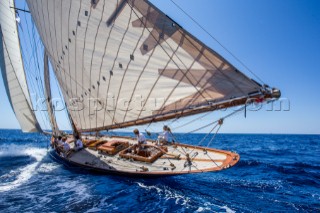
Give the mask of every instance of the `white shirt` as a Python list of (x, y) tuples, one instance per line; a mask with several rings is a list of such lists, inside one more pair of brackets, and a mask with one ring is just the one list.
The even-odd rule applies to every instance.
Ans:
[(160, 135), (162, 139), (166, 140), (164, 141), (169, 141), (169, 131), (163, 131), (165, 132), (161, 133), (161, 135)]
[(79, 138), (76, 142), (76, 147), (79, 149), (83, 148), (83, 144), (81, 140)]
[(137, 134), (137, 139), (138, 143), (146, 144), (146, 140), (145, 136), (141, 133), (140, 132), (138, 136)]
[(58, 146), (60, 146), (64, 145), (64, 142), (62, 140), (58, 140), (57, 144), (58, 142)]
[(66, 142), (64, 142), (63, 145), (63, 150), (66, 152), (70, 150), (70, 145)]

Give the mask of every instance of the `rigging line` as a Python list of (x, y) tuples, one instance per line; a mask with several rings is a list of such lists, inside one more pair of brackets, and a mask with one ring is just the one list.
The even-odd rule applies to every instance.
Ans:
[[(196, 80), (196, 79), (192, 73), (190, 71), (193, 66), (197, 61), (195, 60), (201, 57), (201, 51), (199, 51), (199, 55), (195, 58), (189, 67), (188, 69), (185, 63), (184, 63), (182, 59), (180, 59), (179, 55), (175, 53), (175, 55), (178, 59), (183, 65), (186, 68), (187, 72), (185, 73), (183, 73), (181, 69), (176, 70), (175, 74), (173, 75), (176, 76), (180, 70), (180, 73), (181, 71), (183, 75), (180, 79), (176, 85), (172, 90), (166, 99), (163, 104), (160, 108), (161, 109), (163, 108), (169, 99), (176, 89), (181, 83), (184, 78), (186, 78), (190, 83), (205, 100), (207, 99), (203, 96), (202, 92), (199, 91), (197, 87), (198, 85), (201, 81), (202, 77), (209, 73), (209, 70), (207, 70), (197, 82), (195, 85), (192, 82), (187, 75), (188, 73), (194, 79), (192, 80)], [(180, 41), (180, 43), (183, 43), (183, 40), (186, 39), (185, 36), (184, 34)], [(173, 52), (173, 49), (171, 45), (166, 41), (165, 42), (170, 48)], [(203, 92), (204, 92), (212, 99), (213, 99), (210, 94), (206, 93), (208, 92), (204, 90)], [(208, 81), (205, 85), (205, 86), (210, 83)], [(177, 64), (175, 61), (174, 63), (177, 65)], [(193, 100), (192, 102), (194, 102)], [(179, 47), (179, 44), (178, 45)]]
[[(32, 77), (29, 75), (34, 74), (30, 72), (26, 72), (26, 76), (29, 80), (29, 89), (31, 85), (31, 90), (32, 90), (36, 93), (37, 93), (36, 86), (35, 87), (33, 80), (32, 82)], [(40, 113), (40, 116), (42, 120), (43, 124), (43, 126), (44, 124), (46, 129), (47, 127), (47, 123), (46, 123), (42, 113)], [(33, 103), (33, 107), (33, 109), (37, 109), (37, 104), (35, 103), (32, 102), (32, 101), (33, 100), (29, 100), (31, 101), (31, 105)], [(22, 51), (23, 58), (25, 58), (24, 54)], [(29, 70), (28, 66), (27, 68), (26, 66), (26, 70)], [(36, 78), (36, 76), (33, 77)]]
[[(235, 83), (234, 85), (234, 82), (225, 74), (210, 60), (204, 55), (202, 53), (202, 57), (203, 56), (215, 67), (216, 67), (217, 70), (223, 75), (230, 80), (230, 81), (234, 86), (234, 87), (238, 88), (241, 92), (245, 94)], [(183, 33), (187, 35), (187, 36), (184, 37), (194, 46), (195, 50), (196, 48), (199, 52), (200, 53), (204, 51), (199, 49), (195, 46), (194, 42), (190, 41), (189, 37), (188, 39), (188, 35), (189, 33), (187, 32)], [(185, 72), (184, 75), (188, 80), (190, 82), (191, 82), (189, 78), (185, 75), (187, 74)], [(195, 86), (195, 88), (198, 92), (199, 93), (198, 89)], [(202, 94), (202, 93), (199, 94), (205, 99)], [(166, 40), (165, 42), (170, 46)], [(180, 58), (175, 54), (178, 59)], [(200, 43), (196, 40), (194, 40), (198, 43)], [(204, 45), (202, 45), (202, 46), (208, 48)], [(179, 82), (177, 86), (181, 83)], [(191, 74), (193, 77), (193, 78), (195, 77)], [(208, 84), (207, 82), (206, 86)], [(181, 34), (183, 34), (182, 32)], [(216, 55), (215, 57), (217, 57)], [(208, 70), (207, 71), (208, 73)]]
[[(40, 21), (39, 7), (38, 9), (37, 7), (37, 11), (38, 17), (37, 19), (40, 27), (39, 29), (44, 29), (44, 33), (47, 34), (46, 32), (46, 28), (42, 27), (42, 21)], [(49, 46), (49, 42), (48, 42), (45, 40), (49, 37), (45, 35), (44, 36), (43, 31), (39, 30), (39, 31), (42, 36), (41, 36), (43, 39), (44, 43), (48, 44)], [(47, 51), (47, 52), (51, 57), (50, 51)], [(36, 22), (35, 22), (36, 24), (38, 23)], [(58, 46), (57, 44), (56, 46)]]
[[(34, 65), (36, 68), (35, 57), (35, 53), (36, 55), (35, 51), (32, 51), (32, 52), (28, 65), (30, 68), (32, 61)], [(28, 37), (30, 41), (34, 40), (34, 36), (33, 39), (31, 38), (29, 26), (28, 21), (26, 18), (26, 16), (24, 16), (25, 22), (26, 22)], [(34, 47), (38, 44), (35, 42), (30, 42), (30, 46), (32, 50), (36, 48)], [(31, 26), (33, 26), (32, 24)], [(26, 7), (26, 4), (25, 5)]]
[[(46, 118), (48, 122), (48, 117), (45, 116), (45, 119), (43, 116), (43, 112), (44, 111), (40, 110), (40, 116), (42, 120), (43, 124), (45, 127), (46, 128), (48, 127), (48, 123), (44, 122), (46, 121)], [(31, 84), (32, 89), (37, 93), (36, 89), (34, 89), (36, 88), (32, 86), (34, 82), (30, 79), (33, 79), (29, 76), (33, 73), (29, 72), (25, 72), (27, 73), (28, 80), (29, 79), (31, 80), (29, 81)], [(23, 51), (22, 49), (22, 58), (26, 58)], [(29, 69), (27, 66), (25, 70), (29, 70)], [(35, 109), (37, 109), (37, 105), (36, 103)], [(36, 78), (37, 78), (37, 76), (33, 76)], [(32, 100), (30, 100), (31, 102), (32, 105)], [(29, 85), (30, 87), (30, 84)]]
[[(161, 75), (167, 67), (171, 61), (179, 68), (178, 64), (173, 60), (174, 55), (175, 56), (179, 58), (176, 53), (178, 50), (180, 46), (178, 44), (176, 50), (173, 50), (173, 49), (166, 40), (164, 42), (170, 47), (173, 52), (173, 53), (170, 57), (170, 55), (159, 42), (159, 41), (152, 33), (147, 27), (145, 23), (144, 24), (143, 22), (136, 12), (134, 11), (132, 6), (129, 4), (131, 7), (133, 12), (134, 12), (138, 19), (140, 19), (141, 23), (143, 23), (146, 29), (150, 32), (150, 34), (159, 45), (169, 58), (169, 60), (164, 68), (161, 73), (158, 77), (155, 83), (149, 93), (145, 103), (143, 107), (145, 107), (145, 105), (151, 94), (155, 86), (155, 85), (159, 80), (161, 76)], [(186, 78), (191, 82), (189, 78), (186, 75), (186, 73), (183, 73), (184, 77)], [(198, 88), (193, 85), (194, 88), (199, 92)], [(142, 111), (140, 111), (138, 119), (141, 115)], [(180, 81), (184, 78), (181, 78), (178, 84), (180, 84)], [(138, 8), (137, 10), (142, 14), (139, 10)], [(177, 73), (180, 69), (179, 70), (175, 72)], [(201, 94), (200, 92), (201, 96), (203, 96), (202, 94)], [(152, 8), (150, 5), (149, 6)], [(206, 97), (202, 97), (204, 98)]]
[[(50, 35), (50, 41), (56, 40), (55, 41), (56, 45), (51, 45), (54, 43), (52, 42), (47, 44), (49, 45), (50, 43), (51, 50), (53, 54), (56, 53), (57, 55), (57, 50), (58, 44), (57, 46), (56, 30), (55, 25), (56, 27), (55, 21), (54, 19), (53, 21), (53, 25), (52, 25), (50, 20), (51, 20), (49, 14), (49, 2), (53, 2), (51, 1), (47, 1), (47, 11), (48, 11), (47, 15), (47, 19), (49, 24), (48, 23), (48, 28)], [(49, 51), (45, 48), (44, 48), (47, 54), (48, 59), (49, 59)], [(55, 6), (51, 6), (53, 9), (54, 14), (54, 18), (55, 20)], [(52, 30), (52, 26), (53, 26), (54, 31), (54, 35), (53, 36)], [(48, 66), (51, 62), (51, 60), (48, 60)], [(45, 18), (42, 9), (43, 19)], [(49, 71), (50, 73), (50, 71), (49, 67), (48, 67)], [(54, 37), (55, 39), (52, 38)]]
[[(143, 69), (139, 76), (138, 81), (137, 80), (133, 91), (131, 95), (130, 102), (131, 102), (133, 95), (136, 89), (137, 85), (141, 78), (141, 77), (150, 61), (150, 60), (154, 53), (156, 48), (153, 48), (153, 49), (146, 63), (145, 64)], [(152, 37), (157, 41), (158, 45), (159, 43), (158, 39), (154, 37), (151, 31), (146, 27), (146, 23), (143, 22), (143, 21), (137, 14), (133, 9), (133, 8), (129, 3), (129, 5), (134, 12), (137, 18), (140, 19), (141, 23), (145, 26), (144, 29), (147, 29)], [(170, 57), (170, 54), (165, 51), (163, 47), (162, 46), (163, 51), (168, 55), (170, 60), (169, 60), (167, 65), (165, 66), (166, 68), (172, 59), (173, 57), (174, 56)], [(126, 116), (128, 111), (128, 108), (127, 108), (125, 116), (123, 121), (125, 121)], [(152, 7), (149, 7), (148, 10), (147, 14), (149, 15), (150, 9), (152, 9)], [(139, 118), (141, 114), (141, 110), (140, 113), (138, 116), (138, 118)], [(148, 19), (148, 15), (146, 19), (145, 18), (146, 22)], [(157, 82), (159, 80), (159, 76), (157, 73), (158, 78)], [(152, 88), (151, 92), (153, 90)], [(151, 91), (149, 94), (150, 95)]]
[[(39, 76), (41, 76), (40, 73), (39, 61), (38, 52), (37, 50), (38, 50), (37, 46), (34, 46), (34, 48), (36, 48), (35, 52), (34, 50), (37, 59), (38, 60), (34, 61), (38, 63), (35, 63), (38, 72)], [(33, 33), (33, 39), (36, 44), (35, 39), (35, 34), (36, 36), (35, 31), (34, 24), (32, 25)], [(38, 14), (37, 12), (39, 19), (40, 17), (40, 15), (38, 10), (37, 9)], [(42, 92), (43, 90), (43, 83), (42, 85)], [(31, 9), (30, 7), (29, 9)], [(41, 23), (40, 24), (41, 26)], [(41, 82), (42, 84), (42, 81)]]
[(219, 124), (217, 123), (210, 131), (207, 135), (206, 133), (206, 135), (198, 144), (199, 147), (205, 140), (214, 130)]
[[(66, 105), (64, 99), (63, 100), (63, 96), (61, 92), (61, 91), (60, 87), (61, 88), (59, 84), (60, 84), (58, 79), (56, 75), (54, 74), (56, 86), (60, 97), (60, 99), (62, 102), (63, 106), (64, 106)], [(68, 116), (66, 109), (62, 110), (64, 111), (67, 118), (68, 118)], [(70, 129), (72, 129), (71, 125), (71, 121), (68, 119), (67, 120), (69, 121), (69, 125)], [(62, 78), (62, 76), (59, 77)]]
[[(221, 126), (217, 121), (217, 124), (212, 128), (210, 132), (206, 134), (206, 135), (198, 144), (199, 147), (205, 140), (214, 130), (214, 128), (215, 130), (217, 126), (220, 125), (218, 129), (213, 137), (213, 139), (219, 130)], [(190, 154), (192, 154), (195, 149), (194, 147)]]
[[(248, 96), (247, 95), (229, 76), (222, 71), (220, 67), (223, 65), (220, 65), (219, 67), (212, 62), (205, 54), (202, 54), (203, 57), (210, 62), (211, 65), (216, 68), (216, 70), (220, 72), (225, 78), (229, 80), (229, 82), (233, 84), (233, 86), (246, 96)], [(220, 59), (218, 54), (209, 49), (206, 45), (201, 45), (203, 46), (215, 57), (222, 61), (224, 65), (225, 64), (227, 64), (231, 66), (229, 67), (233, 67), (231, 64), (224, 59), (222, 58)], [(204, 51), (201, 48), (201, 50), (197, 47), (196, 46), (193, 41), (200, 44), (200, 45), (202, 44), (198, 41), (194, 39), (191, 41), (186, 35), (186, 39), (192, 44), (194, 48), (200, 52)], [(186, 34), (190, 34), (186, 31), (185, 32)], [(192, 40), (191, 34), (189, 36)], [(245, 76), (246, 78), (250, 80), (249, 78)], [(204, 84), (207, 85), (208, 83)]]
[(210, 112), (205, 113), (202, 115), (201, 115), (198, 117), (184, 124), (173, 128), (173, 130), (176, 130), (186, 126), (194, 122), (203, 118), (207, 116), (211, 113), (212, 113), (212, 111), (208, 111)]
[[(201, 50), (197, 47), (195, 46), (194, 42), (190, 41), (190, 38), (189, 40), (188, 36), (200, 45), (208, 49), (209, 52), (211, 53), (220, 60), (229, 65), (235, 69), (232, 65), (223, 58), (216, 53), (205, 45), (203, 44), (201, 44), (201, 42), (194, 38), (193, 37), (191, 34), (186, 31), (184, 33), (188, 35), (186, 38), (194, 47), (196, 49), (201, 53), (204, 50)], [(241, 89), (223, 72), (205, 55), (203, 55), (218, 71), (232, 83), (235, 88), (239, 89), (243, 94), (248, 95), (241, 90), (243, 89)], [(251, 80), (248, 77), (241, 73), (247, 80)], [(184, 29), (180, 29), (178, 30), (182, 30)], [(189, 78), (188, 80), (190, 81)]]
[[(29, 73), (34, 75), (37, 83), (38, 89), (39, 94), (42, 99), (45, 95), (44, 94), (44, 87), (42, 81), (41, 75), (39, 69), (36, 68), (39, 67), (39, 61), (34, 61), (34, 67), (35, 65), (36, 69), (34, 69), (35, 73), (32, 73), (30, 68), (29, 70)], [(38, 50), (39, 49), (35, 49), (34, 51), (33, 49), (33, 52), (37, 52)], [(30, 61), (32, 60), (30, 59), (29, 59)]]
[(217, 134), (222, 126), (222, 124), (220, 125), (219, 126), (216, 132), (213, 136), (212, 138), (207, 145), (207, 147), (209, 147), (215, 138)]
[[(34, 36), (35, 34), (35, 30), (34, 23), (32, 23), (32, 28)], [(44, 39), (45, 41), (46, 37), (42, 34), (42, 31), (39, 31), (42, 36)], [(56, 27), (55, 27), (56, 25), (54, 20), (54, 24), (55, 34), (56, 35)], [(57, 45), (57, 35), (56, 37), (55, 35), (56, 46), (55, 44), (56, 47)], [(40, 18), (39, 12), (37, 9), (37, 13)], [(38, 55), (36, 50), (36, 56), (38, 59)], [(61, 93), (60, 93), (61, 99), (62, 101), (62, 97)], [(41, 26), (41, 22), (39, 21), (40, 26)], [(36, 44), (38, 44), (35, 41), (33, 42)], [(38, 70), (40, 70), (39, 66), (38, 65)], [(55, 11), (55, 7), (53, 7), (54, 9), (54, 13)], [(56, 54), (58, 55), (57, 51)], [(36, 22), (35, 22), (36, 24), (38, 23)], [(32, 37), (35, 38), (35, 36)], [(49, 53), (48, 50), (47, 53)], [(40, 42), (40, 37), (39, 40)], [(34, 9), (33, 7), (32, 9)], [(35, 12), (34, 14), (36, 14)], [(59, 88), (58, 86), (57, 88)], [(58, 91), (60, 92), (60, 90)], [(39, 59), (38, 60), (39, 62)]]
[[(176, 50), (173, 50), (173, 49), (168, 42), (168, 41), (165, 40), (164, 42), (170, 47), (173, 52), (172, 56), (170, 58), (170, 55), (160, 44), (158, 40), (146, 26), (143, 22), (142, 22), (150, 33), (150, 34), (154, 39), (154, 40), (158, 42), (159, 45), (162, 49), (167, 55), (169, 58), (169, 60), (165, 67), (165, 69), (163, 70), (162, 71), (160, 75), (159, 74), (155, 84), (159, 81), (160, 78), (163, 71), (165, 70), (171, 61), (179, 68), (178, 64), (173, 60), (173, 56), (175, 56), (179, 59), (181, 63), (183, 63), (181, 59), (180, 59), (176, 53), (178, 50), (180, 46), (178, 44)], [(187, 77), (187, 73), (183, 73), (183, 77), (180, 79), (178, 83), (178, 86), (181, 82), (181, 81), (183, 78), (184, 77), (188, 79), (189, 82), (191, 82), (189, 78)], [(147, 98), (143, 107), (144, 107), (152, 92), (155, 86), (156, 85), (154, 85), (149, 93)], [(197, 87), (192, 84), (191, 84), (201, 95), (204, 99), (205, 99), (202, 94), (203, 93), (200, 93)], [(166, 102), (171, 95), (172, 95), (173, 91), (171, 91), (171, 92), (167, 99), (166, 98)], [(135, 11), (134, 12), (136, 15), (140, 20), (141, 22), (141, 19), (137, 14)], [(142, 112), (141, 110), (138, 118), (139, 118)], [(179, 69), (175, 72), (177, 73), (180, 69)], [(139, 10), (138, 8), (137, 10), (142, 14)], [(163, 107), (165, 103), (161, 106)], [(192, 74), (193, 78), (195, 77)], [(149, 6), (151, 7), (150, 4)], [(186, 68), (185, 64), (184, 65)]]
[(243, 66), (253, 75), (261, 82), (264, 84), (265, 84), (261, 78), (256, 74), (245, 64), (229, 50), (217, 39), (208, 31), (200, 24), (190, 15), (177, 4), (174, 0), (170, 0), (173, 4), (187, 16), (199, 27), (215, 41), (226, 51), (236, 60)]
[[(19, 44), (21, 51), (21, 58), (23, 65), (24, 70), (28, 70), (29, 68), (29, 67), (25, 62), (24, 58), (28, 58), (25, 55), (25, 50), (21, 45), (20, 39), (21, 41), (21, 39), (19, 35), (20, 33), (19, 34), (19, 30), (17, 27), (17, 29)], [(44, 112), (40, 111), (41, 118), (43, 123), (43, 126), (44, 124), (46, 129), (47, 127), (47, 123), (46, 123), (44, 118), (43, 115)], [(41, 87), (40, 89), (41, 85), (39, 88), (39, 82), (37, 81), (37, 82), (39, 93), (41, 92)], [(31, 106), (30, 107), (32, 106), (32, 101), (30, 97)], [(27, 77), (29, 72), (28, 71), (26, 76)], [(22, 31), (23, 32), (21, 28), (20, 31)], [(31, 82), (31, 78), (29, 78)], [(35, 92), (37, 91), (35, 90), (34, 90)], [(23, 37), (25, 40), (24, 36)], [(37, 117), (36, 114), (35, 116)], [(32, 74), (31, 72), (30, 74)], [(36, 78), (37, 79), (37, 75)]]
[(222, 166), (219, 166), (214, 159), (211, 158), (209, 154), (207, 154), (208, 157), (217, 167), (222, 168)]
[[(35, 51), (32, 51), (32, 55), (31, 55), (29, 60), (29, 64), (26, 64), (25, 60), (24, 62), (26, 67), (29, 71), (30, 72), (26, 72), (29, 77), (31, 84), (33, 90), (37, 93), (36, 91), (36, 87), (33, 82), (31, 77), (29, 76), (32, 74), (33, 74), (36, 80), (37, 78), (37, 72), (35, 76), (34, 73), (31, 72), (30, 66), (32, 61), (34, 62), (34, 66), (36, 67), (35, 59), (34, 57)], [(27, 17), (26, 19), (26, 15), (24, 15), (24, 19), (26, 23), (28, 36), (30, 41), (33, 39), (31, 39), (29, 27)], [(42, 113), (40, 113), (42, 119), (44, 126), (45, 124), (47, 129), (47, 125), (44, 121)], [(31, 49), (34, 49), (34, 45), (36, 45), (37, 44), (32, 45), (32, 42), (30, 45)], [(25, 56), (22, 57), (26, 58), (25, 55), (24, 54), (24, 50), (21, 46), (22, 52), (23, 50), (22, 54)], [(40, 95), (39, 83), (37, 82), (38, 89)], [(35, 104), (36, 109), (37, 108), (37, 104)], [(26, 6), (26, 2), (24, 6), (25, 8)], [(26, 40), (25, 40), (26, 44), (27, 44)], [(24, 39), (26, 38), (23, 36)], [(47, 117), (46, 117), (47, 119), (49, 118)]]
[[(187, 133), (184, 134), (188, 134), (193, 133), (205, 128), (210, 126), (218, 122), (220, 119), (219, 119), (215, 121), (203, 126), (198, 128), (198, 129), (191, 131)], [(230, 117), (236, 114), (237, 113), (241, 112), (245, 107), (246, 106), (241, 107), (240, 109), (236, 110), (233, 112), (223, 117), (222, 119), (225, 119)]]
[[(50, 43), (51, 51), (52, 49), (52, 54), (56, 54), (56, 55), (58, 59), (58, 49), (57, 51), (58, 46), (57, 41), (56, 24), (55, 19), (56, 15), (56, 7), (52, 5), (54, 16), (53, 24), (50, 23), (51, 18), (50, 20), (49, 12), (48, 13), (47, 15), (48, 19), (49, 26), (50, 38), (51, 41), (55, 40), (55, 45), (52, 45), (53, 43), (54, 42), (48, 43), (48, 46)], [(50, 57), (53, 58), (50, 52), (50, 51), (45, 48), (46, 53), (47, 51), (47, 56), (49, 60), (51, 65), (52, 65), (52, 69), (54, 70), (56, 69), (51, 62), (53, 61), (50, 58)], [(48, 1), (47, 8), (47, 10), (50, 11), (49, 8), (49, 2), (53, 2), (52, 1)], [(51, 26), (54, 30), (54, 35), (53, 35)], [(54, 38), (54, 39), (52, 38), (53, 36)]]

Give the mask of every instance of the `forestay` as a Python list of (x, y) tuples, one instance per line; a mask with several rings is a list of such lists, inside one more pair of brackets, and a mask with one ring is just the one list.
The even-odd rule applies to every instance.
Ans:
[(23, 132), (31, 132), (42, 131), (37, 121), (34, 113), (31, 109), (32, 104), (31, 102), (27, 84), (21, 54), (20, 45), (16, 21), (15, 10), (10, 7), (14, 7), (14, 3), (13, 0), (0, 1), (0, 66), (6, 90), (10, 103), (15, 114), (18, 120), (20, 125)]
[(254, 93), (259, 93), (260, 86), (240, 72), (227, 61), (194, 37), (150, 3), (144, 0), (97, 0), (93, 1), (85, 0), (80, 1), (62, 0), (43, 0), (39, 1), (27, 0), (31, 13), (57, 76), (72, 117), (78, 129), (84, 131), (90, 131), (128, 126), (170, 118), (176, 115), (183, 116), (197, 113), (204, 107), (209, 106), (213, 103), (248, 97)]

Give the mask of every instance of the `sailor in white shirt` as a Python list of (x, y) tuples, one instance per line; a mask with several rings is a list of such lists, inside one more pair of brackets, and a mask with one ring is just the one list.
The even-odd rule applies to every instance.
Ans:
[(77, 151), (81, 151), (79, 150), (83, 149), (83, 143), (78, 135), (76, 136), (75, 137), (75, 141), (76, 139), (75, 144), (74, 150)]
[(63, 145), (63, 149), (66, 154), (69, 150), (70, 152), (70, 145), (65, 141)]
[(62, 141), (63, 145), (62, 143), (63, 156), (66, 157), (67, 157), (70, 150), (70, 146), (67, 142), (67, 138), (65, 137), (62, 138)]
[(169, 130), (168, 126), (165, 125), (163, 128), (163, 132), (158, 136), (157, 145), (159, 145), (162, 143), (160, 142), (165, 143), (169, 142)]
[[(145, 147), (142, 145), (147, 144), (146, 139), (144, 135), (145, 134), (140, 133), (138, 129), (136, 129), (133, 131), (136, 137), (138, 142), (138, 147), (136, 147), (140, 149), (139, 150), (143, 149)], [(135, 151), (137, 151), (136, 149)]]
[(67, 138), (65, 137), (64, 137), (59, 141), (63, 144), (61, 145), (59, 145), (59, 149), (61, 150), (60, 155), (64, 156), (62, 157), (67, 157), (68, 153), (70, 150), (70, 146), (67, 142)]

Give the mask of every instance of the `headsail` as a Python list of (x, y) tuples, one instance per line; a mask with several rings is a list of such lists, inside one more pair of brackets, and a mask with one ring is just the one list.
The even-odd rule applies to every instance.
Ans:
[(118, 128), (189, 115), (211, 110), (217, 107), (230, 107), (230, 100), (234, 100), (236, 105), (245, 103), (248, 98), (260, 95), (261, 86), (240, 72), (222, 57), (198, 40), (146, 0), (113, 0), (93, 1), (49, 0), (35, 1), (27, 0), (33, 18), (46, 49), (53, 64), (69, 108), (77, 109), (70, 112), (78, 130), (89, 131)]
[(49, 118), (53, 134), (55, 135), (59, 135), (59, 130), (54, 113), (54, 110), (52, 102), (51, 88), (50, 79), (49, 64), (48, 57), (46, 53), (44, 53), (44, 75), (45, 91), (46, 103), (49, 116)]
[(32, 104), (31, 102), (27, 84), (21, 54), (20, 45), (16, 21), (15, 10), (9, 7), (14, 7), (14, 3), (13, 0), (7, 0), (5, 1), (1, 1), (0, 6), (0, 66), (6, 90), (11, 106), (14, 111), (23, 132), (32, 132), (41, 131), (40, 125), (39, 125), (35, 115), (31, 108)]

